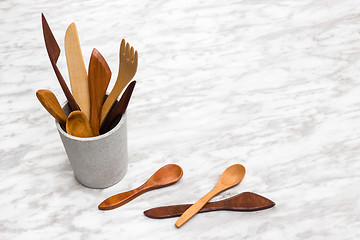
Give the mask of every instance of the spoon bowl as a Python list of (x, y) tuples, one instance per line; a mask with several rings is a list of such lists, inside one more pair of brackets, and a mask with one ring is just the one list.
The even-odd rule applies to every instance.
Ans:
[(218, 184), (229, 186), (234, 186), (240, 183), (243, 179), (246, 171), (243, 165), (239, 164), (235, 164), (226, 169), (221, 176), (218, 182)]
[(169, 185), (176, 182), (182, 177), (183, 173), (183, 171), (181, 167), (177, 165), (173, 164), (168, 164), (161, 168), (152, 175), (148, 181), (148, 184), (152, 184), (154, 187), (155, 185), (160, 187)]
[(94, 135), (91, 128), (90, 124), (86, 116), (83, 112), (79, 111), (74, 111), (70, 113), (66, 122), (66, 129), (67, 133), (73, 136), (78, 137), (86, 138), (89, 137), (93, 137)]

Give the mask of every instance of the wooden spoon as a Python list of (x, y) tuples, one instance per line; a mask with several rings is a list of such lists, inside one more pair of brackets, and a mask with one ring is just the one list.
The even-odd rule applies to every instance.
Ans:
[(86, 69), (83, 57), (80, 46), (79, 38), (77, 30), (75, 23), (71, 23), (66, 31), (65, 38), (65, 50), (67, 65), (69, 76), (71, 89), (74, 97), (79, 106), (88, 119), (90, 119), (90, 102), (89, 93), (88, 78)]
[(137, 188), (133, 190), (121, 193), (108, 198), (105, 200), (98, 206), (99, 210), (110, 210), (121, 206), (127, 203), (143, 193), (151, 190), (168, 186), (177, 182), (183, 175), (183, 171), (181, 167), (177, 165), (173, 164), (169, 164), (162, 167), (149, 178), (144, 184)]
[(94, 134), (99, 136), (99, 129), (101, 109), (104, 99), (105, 95), (111, 76), (111, 72), (109, 67), (106, 61), (99, 51), (94, 48), (92, 52), (89, 65), (88, 76), (89, 83), (90, 103), (90, 124)]
[(69, 90), (64, 79), (63, 78), (56, 64), (60, 54), (60, 49), (46, 20), (43, 14), (42, 15), (42, 25), (44, 38), (46, 47), (50, 60), (51, 63), (59, 82), (64, 93), (68, 101), (70, 107), (72, 111), (76, 110), (80, 110), (73, 96)]
[(105, 121), (102, 127), (100, 132), (103, 133), (104, 133), (110, 130), (110, 129), (116, 120), (120, 119), (121, 120), (122, 115), (125, 113), (128, 105), (134, 88), (136, 83), (136, 81), (132, 81), (126, 89), (122, 96), (120, 100), (116, 105), (114, 109), (110, 114), (109, 118), (106, 120)]
[(67, 119), (66, 124), (66, 129), (67, 133), (73, 136), (78, 137), (86, 138), (89, 137), (93, 137), (94, 135), (91, 128), (90, 124), (87, 118), (83, 112), (79, 111), (74, 111), (72, 112), (71, 112)]
[[(205, 205), (199, 212), (200, 213), (214, 211), (222, 210), (239, 211), (244, 211), (246, 212), (251, 211), (255, 211), (267, 209), (272, 207), (276, 204), (274, 202), (264, 197), (254, 193), (248, 192), (244, 192), (230, 198), (214, 202), (210, 202)], [(147, 217), (157, 219), (169, 218), (179, 216), (185, 212), (192, 204), (185, 204), (181, 205), (176, 205), (153, 208), (143, 212)]]
[(36, 93), (37, 98), (46, 110), (61, 124), (64, 125), (67, 119), (67, 117), (60, 105), (54, 93), (49, 90), (38, 90)]
[(245, 169), (243, 165), (239, 164), (235, 164), (227, 168), (220, 177), (217, 183), (213, 189), (207, 194), (186, 210), (176, 222), (175, 226), (179, 228), (198, 212), (210, 199), (219, 193), (240, 183), (243, 179), (245, 175)]

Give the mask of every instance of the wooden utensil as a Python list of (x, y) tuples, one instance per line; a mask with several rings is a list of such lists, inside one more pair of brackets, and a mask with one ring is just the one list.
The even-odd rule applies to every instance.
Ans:
[(76, 110), (80, 110), (73, 96), (69, 90), (64, 79), (63, 78), (56, 64), (60, 54), (60, 49), (45, 18), (43, 14), (42, 15), (42, 25), (44, 38), (46, 47), (50, 60), (51, 63), (62, 89), (66, 97), (70, 107), (72, 111)]
[(94, 48), (92, 52), (89, 65), (88, 76), (89, 83), (90, 103), (90, 124), (92, 129), (95, 136), (99, 135), (99, 127), (101, 110), (105, 95), (107, 87), (109, 83), (111, 76), (111, 72), (109, 66), (104, 58), (97, 49)]
[(66, 129), (67, 133), (71, 135), (76, 137), (80, 137), (84, 138), (93, 137), (94, 135), (91, 128), (89, 121), (85, 115), (82, 111), (75, 111), (71, 112), (67, 119), (66, 124)]
[(66, 31), (65, 38), (65, 50), (67, 65), (69, 76), (70, 84), (73, 95), (81, 110), (85, 114), (88, 119), (90, 119), (90, 100), (89, 93), (88, 78), (84, 61), (80, 46), (80, 44), (77, 29), (75, 23), (71, 23)]
[(119, 57), (120, 59), (118, 76), (115, 84), (104, 104), (101, 111), (101, 118), (100, 123), (102, 125), (106, 117), (112, 106), (120, 94), (126, 86), (131, 80), (134, 76), (137, 70), (138, 60), (138, 55), (137, 51), (134, 51), (134, 48), (130, 46), (128, 42), (125, 46), (125, 40), (123, 39), (121, 43)]
[[(242, 211), (246, 212), (251, 211), (255, 211), (267, 209), (272, 207), (276, 204), (274, 202), (264, 197), (254, 193), (248, 192), (244, 192), (230, 198), (214, 202), (210, 202), (205, 205), (199, 212), (200, 213), (206, 212), (223, 210), (238, 211)], [(184, 204), (182, 205), (178, 205), (166, 206), (154, 208), (144, 211), (144, 213), (147, 217), (157, 219), (169, 218), (179, 216), (187, 210), (192, 204)]]
[(239, 164), (234, 164), (226, 169), (220, 177), (217, 183), (213, 189), (207, 194), (186, 210), (175, 223), (175, 226), (179, 228), (198, 212), (210, 199), (219, 193), (240, 183), (243, 179), (245, 175), (245, 169), (243, 165)]
[(64, 125), (67, 119), (67, 117), (60, 105), (55, 95), (49, 90), (38, 90), (36, 93), (37, 98), (46, 110), (61, 124)]
[(137, 188), (133, 190), (121, 193), (108, 198), (105, 200), (98, 206), (99, 210), (110, 210), (121, 206), (127, 203), (143, 193), (151, 190), (168, 186), (177, 182), (183, 175), (183, 171), (181, 167), (177, 165), (173, 164), (169, 164), (164, 166), (154, 173), (144, 184)]
[(116, 105), (114, 109), (110, 114), (110, 115), (107, 120), (105, 120), (100, 132), (103, 133), (104, 133), (110, 130), (111, 126), (112, 127), (116, 120), (121, 119), (122, 116), (126, 111), (128, 105), (134, 88), (136, 83), (136, 81), (134, 81), (130, 83), (123, 94), (120, 100)]

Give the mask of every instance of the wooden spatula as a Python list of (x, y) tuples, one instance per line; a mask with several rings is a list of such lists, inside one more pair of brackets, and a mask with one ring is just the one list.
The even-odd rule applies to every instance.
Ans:
[[(244, 192), (230, 198), (214, 202), (210, 202), (205, 205), (199, 212), (200, 213), (206, 212), (223, 210), (236, 211), (242, 211), (246, 212), (253, 211), (257, 211), (267, 209), (272, 207), (276, 204), (274, 202), (260, 195), (254, 193), (248, 192)], [(175, 217), (179, 216), (185, 212), (192, 204), (184, 204), (182, 205), (178, 205), (166, 206), (154, 208), (144, 211), (144, 213), (147, 217), (152, 218), (158, 219)]]
[(94, 47), (90, 60), (88, 74), (89, 85), (90, 101), (90, 124), (92, 129), (95, 136), (99, 135), (99, 129), (101, 109), (104, 99), (107, 87), (109, 83), (111, 76), (111, 72), (109, 67), (102, 55)]
[(38, 90), (36, 93), (37, 98), (46, 110), (61, 124), (64, 125), (67, 119), (67, 117), (60, 105), (55, 95), (49, 90), (43, 90), (45, 89), (41, 90)]
[(56, 64), (60, 54), (60, 49), (45, 18), (43, 14), (42, 15), (42, 25), (44, 38), (46, 47), (50, 60), (51, 63), (56, 75), (58, 80), (67, 99), (70, 107), (72, 111), (76, 110), (80, 110), (73, 96), (69, 90), (64, 79), (63, 78)]
[(114, 109), (110, 114), (109, 118), (106, 120), (105, 121), (101, 129), (101, 133), (104, 133), (110, 130), (110, 129), (117, 119), (121, 119), (122, 116), (126, 111), (128, 105), (134, 88), (136, 83), (136, 81), (134, 81), (130, 83), (123, 94), (120, 100), (116, 105)]
[(80, 45), (77, 29), (75, 23), (71, 23), (67, 29), (65, 36), (65, 51), (70, 82), (70, 84), (73, 95), (81, 110), (86, 116), (90, 120), (90, 102), (89, 93), (88, 78), (84, 61), (81, 50)]

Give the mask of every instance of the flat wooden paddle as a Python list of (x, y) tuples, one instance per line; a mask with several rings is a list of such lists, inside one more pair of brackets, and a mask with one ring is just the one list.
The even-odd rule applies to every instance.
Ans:
[(37, 91), (36, 94), (37, 97), (40, 102), (47, 111), (61, 124), (64, 125), (67, 119), (67, 117), (60, 105), (54, 93), (49, 90), (45, 90), (43, 89)]
[(136, 83), (136, 81), (134, 81), (130, 83), (123, 94), (120, 100), (116, 105), (114, 109), (110, 114), (109, 118), (106, 120), (105, 121), (102, 127), (100, 132), (103, 133), (109, 131), (115, 122), (116, 120), (121, 119), (122, 116), (126, 111), (128, 105), (134, 88)]
[(86, 69), (83, 57), (81, 50), (77, 29), (75, 23), (71, 23), (67, 29), (65, 36), (65, 50), (67, 65), (69, 76), (70, 84), (73, 95), (81, 110), (85, 114), (88, 119), (90, 119), (90, 102), (89, 93), (88, 78)]
[(185, 211), (176, 222), (175, 226), (179, 228), (191, 218), (213, 197), (219, 193), (240, 183), (243, 179), (245, 175), (245, 169), (243, 165), (239, 164), (236, 164), (229, 167), (223, 172), (214, 188), (208, 193), (194, 204)]
[(88, 76), (89, 83), (90, 103), (90, 124), (92, 129), (95, 136), (99, 135), (100, 115), (102, 106), (106, 92), (111, 76), (111, 72), (109, 66), (104, 58), (97, 49), (94, 48), (92, 52), (89, 65)]
[(67, 119), (66, 124), (66, 129), (67, 133), (71, 135), (76, 137), (80, 137), (84, 138), (93, 137), (94, 135), (91, 128), (89, 121), (83, 112), (79, 111), (75, 111), (71, 112)]
[[(254, 193), (248, 192), (244, 192), (230, 198), (214, 202), (210, 202), (205, 205), (198, 213), (223, 210), (238, 211), (250, 212), (248, 211), (257, 211), (267, 209), (272, 207), (276, 204), (274, 202), (264, 197)], [(175, 217), (182, 215), (192, 204), (184, 204), (182, 205), (178, 205), (166, 206), (154, 208), (144, 211), (145, 215), (150, 218), (159, 219)]]
[(175, 164), (169, 164), (164, 166), (154, 173), (144, 184), (137, 188), (126, 192), (120, 193), (106, 199), (98, 206), (99, 210), (110, 210), (121, 206), (136, 198), (138, 196), (148, 191), (168, 186), (177, 182), (183, 176), (183, 171), (181, 167)]
[(70, 107), (72, 111), (76, 110), (80, 110), (73, 96), (69, 90), (64, 79), (63, 78), (56, 64), (60, 54), (60, 49), (46, 20), (43, 14), (42, 15), (42, 25), (44, 38), (46, 47), (50, 60), (51, 63), (62, 89), (66, 97)]

